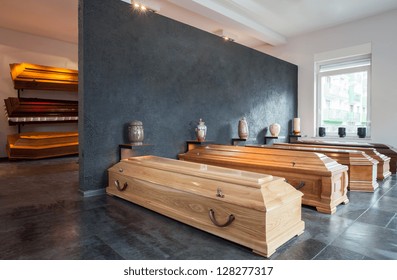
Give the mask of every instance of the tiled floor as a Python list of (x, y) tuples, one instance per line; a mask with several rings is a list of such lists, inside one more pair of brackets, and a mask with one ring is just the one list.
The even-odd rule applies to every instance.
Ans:
[[(72, 157), (35, 161), (7, 162), (0, 162), (0, 259), (45, 259), (126, 259), (130, 260), (145, 259), (173, 260), (182, 259), (242, 259), (247, 260), (264, 258), (252, 253), (249, 249), (183, 224), (123, 200), (105, 195), (85, 199), (78, 193), (78, 158)], [(302, 215), (306, 228), (303, 234), (292, 239), (277, 250), (270, 258), (276, 260), (328, 260), (397, 259), (397, 179), (395, 175), (381, 183), (380, 187), (373, 193), (349, 192), (350, 204), (340, 205), (334, 215), (321, 214), (308, 207), (303, 207)]]

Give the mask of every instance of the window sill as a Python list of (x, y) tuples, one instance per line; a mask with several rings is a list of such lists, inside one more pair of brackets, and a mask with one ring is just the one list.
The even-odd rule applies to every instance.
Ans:
[(360, 138), (356, 136), (349, 136), (343, 137), (333, 136), (329, 136), (321, 137), (317, 136), (315, 137), (305, 137), (304, 139), (322, 140), (326, 141), (330, 141), (349, 142), (353, 142), (351, 141), (358, 142), (368, 142), (372, 141), (371, 137), (361, 138)]

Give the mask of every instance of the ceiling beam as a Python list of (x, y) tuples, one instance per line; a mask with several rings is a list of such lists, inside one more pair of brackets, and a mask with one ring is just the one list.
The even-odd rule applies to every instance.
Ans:
[[(215, 21), (223, 25), (219, 28), (227, 29), (227, 27), (241, 30), (247, 34), (263, 42), (274, 46), (283, 44), (287, 41), (285, 37), (266, 26), (259, 21), (252, 18), (241, 12), (244, 7), (236, 4), (238, 2), (217, 0), (193, 0), (189, 1), (169, 0), (168, 1), (193, 12), (202, 14)], [(243, 6), (245, 1), (241, 1)]]

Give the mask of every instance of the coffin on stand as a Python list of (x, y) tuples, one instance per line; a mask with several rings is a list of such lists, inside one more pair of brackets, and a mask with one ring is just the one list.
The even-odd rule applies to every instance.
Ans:
[(202, 163), (237, 169), (274, 175), (286, 178), (289, 183), (303, 193), (302, 204), (316, 207), (317, 211), (330, 214), (336, 212), (336, 206), (342, 203), (348, 203), (347, 192), (348, 178), (347, 171), (348, 167), (340, 164), (326, 156), (319, 153), (308, 153), (296, 151), (287, 151), (272, 149), (252, 147), (243, 147), (220, 145), (207, 145), (209, 146), (198, 147), (183, 154), (179, 154), (179, 159), (193, 162)]
[(348, 187), (350, 191), (356, 191), (373, 192), (379, 185), (376, 180), (377, 174), (378, 161), (375, 160), (362, 151), (355, 150), (333, 149), (329, 148), (313, 147), (306, 145), (283, 143), (274, 143), (270, 148), (289, 150), (294, 150), (306, 152), (317, 152), (322, 153), (342, 164), (348, 166), (349, 183)]
[[(375, 149), (371, 147), (362, 147), (342, 146), (322, 145), (318, 144), (314, 145), (305, 143), (306, 144), (298, 143), (293, 143), (289, 145), (293, 145), (306, 147), (321, 148), (329, 149), (350, 150), (355, 150), (363, 152), (378, 162), (377, 173), (376, 178), (380, 180), (386, 179), (387, 178), (391, 175), (390, 168), (390, 157), (384, 155), (380, 153)], [(279, 143), (277, 144), (281, 144), (283, 143)]]
[(318, 140), (298, 140), (293, 143), (316, 145), (323, 145), (334, 146), (338, 148), (341, 147), (360, 148), (358, 147), (365, 148), (373, 148), (380, 153), (390, 158), (390, 171), (392, 174), (396, 174), (397, 164), (397, 149), (389, 145), (378, 143), (373, 143), (351, 142), (330, 141)]
[(117, 196), (187, 224), (250, 248), (256, 253), (269, 257), (278, 247), (297, 235), (301, 234), (304, 229), (304, 223), (301, 219), (301, 201), (302, 193), (296, 190), (282, 178), (261, 174), (169, 159), (152, 156), (142, 156), (122, 160), (108, 170), (109, 184), (106, 190), (109, 195)]

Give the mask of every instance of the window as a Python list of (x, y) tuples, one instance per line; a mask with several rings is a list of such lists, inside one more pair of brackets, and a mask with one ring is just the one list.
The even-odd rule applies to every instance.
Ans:
[(317, 134), (318, 132), (318, 127), (325, 127), (327, 136), (338, 136), (338, 128), (343, 126), (346, 130), (346, 136), (350, 136), (357, 137), (357, 129), (360, 127), (366, 127), (366, 137), (370, 136), (370, 111), (367, 109), (370, 108), (370, 91), (371, 69), (371, 54), (346, 58), (323, 61), (316, 63), (316, 77), (317, 99)]

